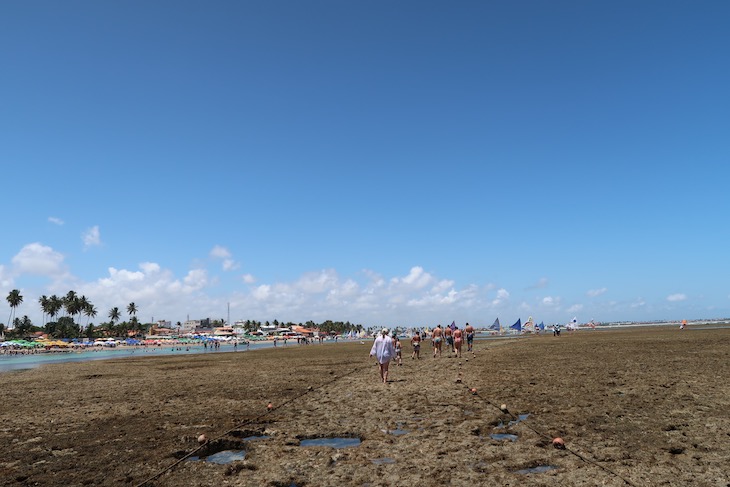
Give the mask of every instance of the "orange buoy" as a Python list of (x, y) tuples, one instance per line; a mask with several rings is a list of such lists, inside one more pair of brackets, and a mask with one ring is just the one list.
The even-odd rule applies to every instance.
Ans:
[(470, 390), (473, 395), (476, 395), (477, 393), (477, 389), (475, 388), (471, 388), (471, 390)]
[(565, 447), (564, 441), (561, 437), (557, 437), (552, 440), (552, 444), (555, 448), (560, 449), (564, 449)]
[(273, 409), (273, 405), (272, 403), (268, 403), (267, 408), (268, 410), (272, 410)]

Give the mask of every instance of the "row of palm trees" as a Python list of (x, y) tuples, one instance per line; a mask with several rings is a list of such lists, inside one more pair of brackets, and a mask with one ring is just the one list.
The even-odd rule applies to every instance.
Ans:
[[(43, 327), (47, 322), (56, 322), (60, 318), (70, 317), (75, 324), (75, 317), (86, 316), (87, 327), (91, 318), (95, 318), (98, 314), (98, 308), (84, 295), (79, 296), (75, 291), (71, 290), (64, 296), (60, 297), (56, 295), (49, 296), (43, 295), (38, 300), (42, 311)], [(18, 289), (11, 290), (6, 298), (10, 308), (10, 314), (7, 329), (19, 319), (15, 318), (17, 308), (23, 301), (23, 297)], [(112, 325), (118, 322), (121, 318), (121, 312), (118, 307), (112, 307), (107, 314)], [(136, 324), (138, 308), (135, 303), (131, 301), (126, 309), (131, 321)], [(26, 324), (29, 320), (26, 315), (21, 321)], [(5, 325), (1, 329), (6, 329)]]

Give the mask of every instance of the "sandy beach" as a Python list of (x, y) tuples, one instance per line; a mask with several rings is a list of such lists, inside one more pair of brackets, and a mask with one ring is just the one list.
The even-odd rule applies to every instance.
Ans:
[[(380, 384), (374, 360), (368, 357), (371, 342), (282, 347), (246, 352), (157, 357), (149, 356), (60, 364), (0, 374), (3, 398), (0, 407), (0, 482), (4, 485), (67, 486), (227, 486), (570, 485), (687, 485), (728, 487), (730, 476), (730, 329), (659, 328), (583, 331), (502, 341), (477, 341), (474, 353), (458, 358), (431, 359), (430, 344), (424, 343), (421, 361), (410, 360), (411, 347), (405, 340), (403, 367), (392, 366), (391, 382)], [(305, 446), (308, 439), (348, 438), (354, 445), (345, 447)], [(211, 462), (217, 452), (233, 450), (245, 458), (222, 464)], [(562, 437), (565, 449), (554, 448), (552, 439)]]

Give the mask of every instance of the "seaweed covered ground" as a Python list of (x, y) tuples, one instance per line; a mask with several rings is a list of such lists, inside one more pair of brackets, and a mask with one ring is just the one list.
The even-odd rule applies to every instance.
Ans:
[[(392, 366), (391, 382), (381, 384), (368, 342), (279, 347), (266, 350), (139, 357), (52, 365), (0, 374), (0, 485), (57, 486), (262, 486), (537, 485), (632, 486), (661, 485), (730, 487), (730, 329), (656, 328), (600, 330), (475, 342), (475, 353), (433, 359), (426, 341), (420, 360), (411, 360), (409, 343), (404, 343), (403, 366)], [(233, 452), (233, 458), (215, 464), (221, 452)], [(563, 438), (565, 449), (552, 445), (555, 437)], [(326, 442), (324, 446), (307, 446), (312, 439)]]

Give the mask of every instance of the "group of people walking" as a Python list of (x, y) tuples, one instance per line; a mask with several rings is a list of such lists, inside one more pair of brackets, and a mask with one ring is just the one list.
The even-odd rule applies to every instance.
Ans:
[(438, 325), (431, 333), (433, 357), (436, 358), (442, 356), (443, 345), (445, 340), (447, 348), (459, 358), (461, 358), (464, 340), (467, 345), (467, 352), (473, 351), (474, 329), (468, 322), (463, 331), (452, 323), (452, 325), (443, 329)]
[[(464, 340), (467, 345), (467, 352), (473, 352), (474, 328), (467, 323), (463, 331), (452, 323), (450, 327), (442, 329), (440, 323), (431, 333), (431, 341), (434, 358), (441, 357), (444, 341), (451, 352), (457, 357), (462, 357), (462, 351)], [(370, 357), (375, 357), (378, 363), (380, 379), (383, 383), (387, 383), (390, 362), (395, 361), (398, 366), (402, 366), (402, 348), (400, 340), (395, 334), (391, 337), (388, 329), (384, 327), (374, 340), (370, 353)], [(422, 341), (426, 338), (426, 334), (416, 331), (411, 338), (412, 351), (411, 359), (420, 359), (420, 349)]]

